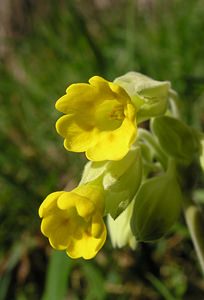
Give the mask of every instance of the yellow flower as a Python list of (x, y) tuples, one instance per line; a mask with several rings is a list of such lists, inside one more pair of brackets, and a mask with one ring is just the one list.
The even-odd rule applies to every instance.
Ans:
[(108, 81), (98, 76), (94, 76), (89, 80), (89, 84), (81, 83), (73, 84), (66, 89), (66, 94), (57, 101), (56, 106), (57, 110), (65, 114), (56, 122), (56, 128), (58, 133), (65, 138), (64, 145), (67, 150), (77, 152), (86, 152), (87, 158), (94, 161), (113, 160), (121, 160), (128, 152), (135, 139), (137, 131), (135, 117), (135, 109), (129, 96), (124, 89), (117, 84)]
[(49, 238), (49, 241), (52, 247), (59, 250), (66, 250), (67, 254), (72, 258), (77, 258), (82, 257), (85, 259), (90, 259), (94, 257), (103, 245), (106, 239), (106, 228), (103, 219), (104, 205), (103, 192), (99, 187), (91, 185), (82, 185), (69, 192), (61, 191), (52, 193), (44, 200), (39, 209), (39, 214), (42, 219), (41, 230), (44, 235)]

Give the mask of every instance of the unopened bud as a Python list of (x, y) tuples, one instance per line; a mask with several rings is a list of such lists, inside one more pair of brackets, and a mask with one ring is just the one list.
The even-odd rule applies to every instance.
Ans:
[(138, 241), (151, 241), (156, 240), (160, 238), (168, 232), (177, 219), (180, 213), (182, 200), (182, 196), (179, 185), (176, 179), (174, 172), (170, 172), (166, 171), (168, 172), (164, 175), (152, 178), (146, 181), (140, 188), (136, 196), (134, 208), (131, 221), (131, 225), (132, 231)]
[(157, 137), (162, 148), (167, 154), (181, 162), (185, 164), (189, 164), (192, 160), (194, 155), (198, 152), (199, 148), (198, 141), (194, 134), (192, 129), (187, 125), (181, 121), (172, 117), (166, 116), (161, 116), (152, 120), (151, 124), (151, 128), (153, 132)]

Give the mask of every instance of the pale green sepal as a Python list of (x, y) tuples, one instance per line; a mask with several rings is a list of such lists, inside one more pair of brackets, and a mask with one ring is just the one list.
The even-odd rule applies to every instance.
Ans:
[(113, 247), (117, 248), (115, 247), (121, 248), (128, 245), (134, 250), (136, 247), (136, 240), (131, 230), (130, 225), (130, 219), (131, 219), (134, 202), (134, 199), (128, 206), (115, 220), (109, 215), (107, 217), (107, 223), (110, 236)]
[(167, 103), (169, 94), (170, 86), (170, 82), (166, 81), (160, 81), (154, 80), (146, 76), (136, 72), (130, 72), (115, 79), (114, 82), (124, 88), (129, 95), (136, 108), (137, 114), (136, 118), (138, 123), (142, 122), (152, 117), (157, 116), (164, 114), (167, 108)]
[(105, 215), (110, 214), (115, 219), (128, 205), (132, 200), (134, 198), (135, 194), (138, 189), (141, 182), (142, 176), (142, 166), (141, 151), (139, 146), (135, 147), (133, 146), (126, 156), (122, 160), (118, 161), (94, 162), (89, 162), (85, 165), (81, 180), (79, 185), (86, 184), (90, 182), (93, 182), (98, 185), (103, 186), (105, 198)]
[(89, 182), (96, 180), (98, 177), (103, 176), (103, 175), (106, 170), (107, 166), (109, 162), (96, 162), (91, 161), (87, 162), (84, 168), (81, 180), (79, 184), (79, 185), (88, 183)]
[(181, 121), (172, 117), (168, 116), (160, 116), (151, 120), (151, 128), (152, 132), (156, 135), (163, 150), (169, 155), (184, 164), (188, 164), (192, 161), (195, 154), (199, 151), (199, 147), (198, 140), (193, 131), (190, 127)]
[(84, 168), (81, 179), (80, 184), (85, 184), (89, 182), (94, 181), (101, 176), (103, 177), (103, 185), (106, 190), (110, 185), (114, 183), (125, 173), (135, 160), (138, 152), (138, 149), (137, 149), (133, 146), (126, 156), (122, 159), (118, 161), (111, 161), (95, 162), (91, 161), (87, 162)]
[[(115, 164), (112, 162), (109, 172), (104, 178), (105, 198), (105, 213), (111, 215), (114, 220), (124, 210), (133, 199), (141, 183), (142, 177), (142, 165), (141, 152), (139, 146), (133, 150), (133, 153), (130, 152), (128, 155), (130, 160), (128, 164), (127, 163), (128, 167), (124, 172), (123, 168), (123, 173), (119, 176), (119, 170), (118, 166), (123, 164), (123, 161), (118, 162)], [(125, 156), (124, 161), (125, 162), (127, 158)]]
[(133, 233), (138, 241), (142, 241), (147, 242), (156, 240), (160, 238), (166, 234), (170, 229), (177, 219), (180, 213), (182, 204), (182, 196), (179, 184), (178, 184), (175, 173), (172, 169), (163, 175), (159, 176), (149, 179), (141, 185), (140, 189), (136, 195), (134, 207), (132, 216), (131, 221), (131, 228)]
[(106, 167), (106, 171), (103, 180), (103, 184), (105, 189), (106, 189), (113, 184), (119, 179), (128, 171), (132, 164), (134, 164), (135, 160), (138, 159), (138, 152), (140, 152), (140, 151), (139, 147), (132, 147), (131, 149), (126, 156), (122, 159), (118, 161), (109, 161)]

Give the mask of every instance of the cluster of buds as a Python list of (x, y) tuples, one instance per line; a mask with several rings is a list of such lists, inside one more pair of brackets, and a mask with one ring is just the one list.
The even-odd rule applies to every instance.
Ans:
[(39, 214), (42, 219), (41, 228), (42, 233), (47, 236), (52, 247), (56, 249), (63, 250), (71, 257), (89, 259), (93, 258), (103, 246), (108, 232), (103, 218), (107, 216), (107, 226), (113, 246), (120, 247), (127, 245), (134, 249), (138, 241), (148, 242), (156, 240), (166, 235), (179, 216), (183, 201), (183, 184), (180, 171), (188, 167), (197, 159), (204, 168), (203, 136), (181, 121), (178, 116), (177, 103), (177, 95), (168, 81), (157, 81), (136, 72), (130, 72), (110, 82), (99, 76), (92, 77), (88, 83), (81, 83), (73, 84), (68, 87), (65, 95), (56, 102), (56, 109), (64, 114), (56, 123), (56, 130), (64, 139), (64, 146), (68, 151), (77, 152), (85, 152), (88, 161), (84, 168), (81, 180), (77, 187), (71, 191), (59, 191), (48, 195), (39, 208)]

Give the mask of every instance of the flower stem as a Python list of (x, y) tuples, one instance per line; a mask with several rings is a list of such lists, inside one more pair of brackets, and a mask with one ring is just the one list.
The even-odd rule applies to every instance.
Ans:
[(185, 217), (186, 221), (194, 246), (200, 265), (203, 274), (204, 276), (204, 236), (203, 232), (204, 224), (204, 219), (200, 210), (191, 200), (187, 200), (186, 203), (184, 210)]

